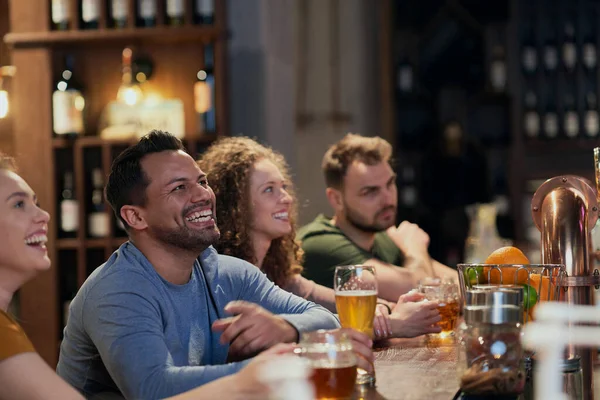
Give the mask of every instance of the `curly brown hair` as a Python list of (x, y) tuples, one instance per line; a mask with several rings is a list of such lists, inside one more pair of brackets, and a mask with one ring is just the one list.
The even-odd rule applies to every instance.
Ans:
[[(210, 146), (198, 161), (199, 166), (208, 176), (208, 181), (216, 196), (216, 209), (217, 223), (221, 232), (221, 237), (215, 246), (219, 253), (241, 258), (253, 264), (257, 263), (250, 237), (252, 208), (250, 200), (250, 170), (260, 160), (267, 159), (277, 166), (286, 181), (290, 182), (289, 166), (282, 155), (271, 148), (262, 145), (249, 137), (229, 137), (222, 139)], [(283, 287), (291, 277), (302, 272), (301, 262), (302, 250), (295, 240), (297, 212), (295, 192), (291, 186), (286, 190), (293, 199), (289, 212), (291, 232), (272, 241), (261, 268), (273, 282)]]

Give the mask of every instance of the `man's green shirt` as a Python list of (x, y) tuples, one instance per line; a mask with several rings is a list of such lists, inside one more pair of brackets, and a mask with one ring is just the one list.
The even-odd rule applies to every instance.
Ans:
[(335, 267), (343, 265), (353, 265), (362, 264), (366, 261), (374, 258), (398, 266), (403, 264), (404, 258), (402, 253), (385, 232), (380, 232), (376, 234), (373, 246), (369, 251), (360, 248), (353, 242), (338, 228), (331, 223), (331, 219), (321, 214), (314, 221), (303, 227), (298, 231), (297, 238), (301, 241), (301, 245), (304, 252), (304, 259), (303, 263), (304, 271), (303, 275), (319, 284), (329, 287), (333, 287)]

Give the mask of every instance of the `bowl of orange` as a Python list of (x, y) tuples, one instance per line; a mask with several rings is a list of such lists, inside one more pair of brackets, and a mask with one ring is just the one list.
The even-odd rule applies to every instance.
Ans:
[(534, 319), (534, 310), (539, 302), (554, 301), (560, 301), (560, 290), (562, 279), (565, 275), (565, 269), (563, 265), (557, 264), (531, 264), (523, 252), (516, 247), (509, 246), (496, 249), (482, 264), (459, 264), (458, 268), (461, 291), (463, 302), (465, 301), (464, 292), (469, 289), (518, 286), (523, 288), (523, 308), (524, 312), (523, 319), (525, 323)]

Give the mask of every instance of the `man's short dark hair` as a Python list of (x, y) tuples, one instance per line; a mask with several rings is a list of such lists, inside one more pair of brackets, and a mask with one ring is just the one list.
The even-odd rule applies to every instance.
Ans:
[(141, 162), (143, 158), (149, 154), (167, 151), (172, 151), (185, 150), (181, 141), (170, 133), (157, 130), (153, 130), (140, 139), (138, 143), (128, 148), (116, 157), (112, 165), (105, 191), (105, 196), (108, 202), (111, 206), (117, 218), (121, 220), (126, 228), (128, 228), (127, 222), (123, 220), (120, 214), (121, 208), (125, 205), (130, 205), (145, 206), (147, 199), (146, 194), (146, 190), (150, 182), (148, 177), (142, 169)]
[(350, 166), (354, 161), (358, 161), (368, 165), (375, 165), (381, 162), (387, 162), (391, 164), (392, 150), (390, 143), (380, 137), (366, 137), (356, 134), (348, 133), (345, 137), (330, 147), (324, 156), (322, 163), (322, 167), (327, 187), (339, 189), (343, 188), (343, 180)]

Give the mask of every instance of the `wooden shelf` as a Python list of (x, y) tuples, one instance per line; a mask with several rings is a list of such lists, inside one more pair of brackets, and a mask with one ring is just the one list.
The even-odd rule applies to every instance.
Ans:
[[(137, 143), (139, 139), (135, 138), (119, 140), (112, 140), (106, 139), (96, 136), (83, 136), (75, 139), (57, 138), (53, 138), (52, 141), (53, 148), (68, 148), (72, 147), (76, 144), (82, 147), (99, 147), (104, 145), (115, 146), (129, 146)], [(187, 143), (204, 144), (210, 144), (220, 136), (214, 134), (206, 135), (199, 135), (195, 137), (184, 137), (182, 140)]]
[(19, 33), (10, 33), (4, 36), (4, 42), (8, 45), (15, 48), (38, 47), (49, 47), (63, 45), (104, 45), (111, 43), (138, 41), (148, 41), (164, 43), (179, 43), (208, 42), (226, 36), (226, 32), (219, 28), (212, 26), (185, 26), (183, 27), (165, 27), (110, 29), (60, 31), (50, 31)]
[(595, 147), (600, 147), (600, 139), (588, 139), (584, 138), (574, 139), (564, 139), (559, 139), (550, 140), (532, 139), (527, 139), (524, 143), (524, 148), (526, 152), (538, 153), (549, 152), (580, 151), (589, 151), (591, 156), (592, 152)]
[[(104, 248), (108, 246), (115, 247), (119, 246), (129, 239), (125, 237), (116, 237), (114, 238), (110, 238), (88, 239), (83, 240), (83, 246), (88, 249), (97, 249)], [(61, 250), (74, 250), (80, 248), (80, 239), (69, 238), (67, 239), (57, 239), (56, 244), (57, 248)]]

